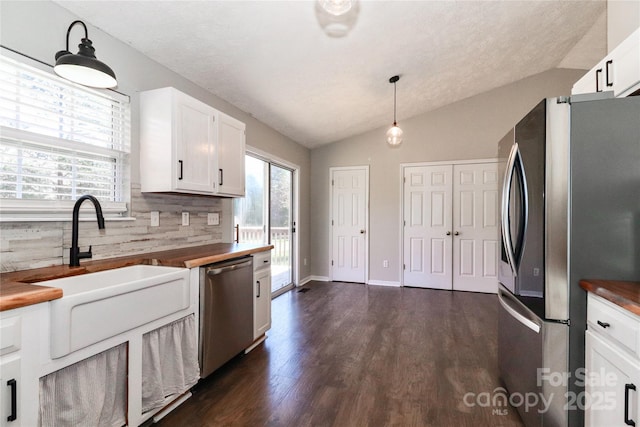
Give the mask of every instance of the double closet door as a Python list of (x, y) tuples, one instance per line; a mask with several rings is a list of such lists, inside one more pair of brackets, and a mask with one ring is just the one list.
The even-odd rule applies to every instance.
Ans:
[(499, 234), (498, 177), (497, 162), (488, 162), (453, 164), (410, 165), (403, 167), (404, 184), (403, 197), (403, 285), (428, 288), (497, 293), (498, 238)]

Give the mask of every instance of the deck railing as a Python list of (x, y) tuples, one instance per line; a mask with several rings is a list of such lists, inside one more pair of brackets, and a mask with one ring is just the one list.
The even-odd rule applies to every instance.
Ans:
[[(272, 254), (272, 264), (277, 265), (290, 265), (290, 251), (291, 245), (290, 240), (291, 236), (289, 227), (271, 227), (271, 243), (274, 247)], [(242, 227), (241, 225), (239, 239), (240, 243), (251, 243), (260, 244), (266, 242), (263, 227)]]

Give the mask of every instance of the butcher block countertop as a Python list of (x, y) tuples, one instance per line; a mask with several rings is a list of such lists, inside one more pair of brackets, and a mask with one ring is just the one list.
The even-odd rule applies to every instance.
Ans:
[(207, 245), (148, 253), (108, 259), (91, 261), (81, 261), (80, 267), (71, 267), (63, 265), (4, 273), (0, 274), (0, 311), (13, 309), (61, 298), (63, 294), (62, 289), (33, 285), (43, 281), (140, 264), (191, 268), (266, 251), (272, 249), (273, 245), (263, 245), (218, 243)]
[(580, 287), (599, 296), (637, 315), (640, 315), (640, 282), (601, 280), (580, 280)]

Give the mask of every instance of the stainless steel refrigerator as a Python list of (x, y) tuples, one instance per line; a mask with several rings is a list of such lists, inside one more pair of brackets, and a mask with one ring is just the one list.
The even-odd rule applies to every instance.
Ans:
[(502, 379), (526, 426), (584, 426), (584, 387), (584, 334), (586, 326), (586, 293), (579, 286), (579, 281), (586, 278), (640, 281), (640, 97), (581, 100), (574, 98), (545, 98), (498, 143), (502, 177), (501, 202), (501, 255), (499, 263), (499, 368)]

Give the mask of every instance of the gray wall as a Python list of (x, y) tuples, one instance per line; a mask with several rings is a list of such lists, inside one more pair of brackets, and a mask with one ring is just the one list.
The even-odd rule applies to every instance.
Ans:
[[(165, 233), (164, 236), (149, 236), (148, 244), (123, 245), (119, 251), (122, 255), (147, 251), (160, 245), (194, 245), (219, 241), (228, 241), (231, 237), (231, 203), (229, 199), (210, 199), (210, 206), (202, 202), (202, 197), (146, 195), (139, 193), (139, 92), (159, 87), (172, 86), (246, 123), (247, 144), (300, 166), (300, 220), (298, 228), (300, 235), (300, 259), (310, 258), (310, 226), (309, 221), (310, 151), (184, 78), (148, 58), (124, 43), (108, 35), (86, 22), (98, 58), (109, 64), (117, 74), (119, 83), (118, 90), (131, 96), (132, 106), (132, 153), (131, 158), (132, 198), (131, 215), (138, 218), (135, 222), (109, 222), (106, 227), (121, 237), (110, 240), (111, 244), (128, 243), (131, 237), (121, 229), (133, 227), (141, 233)], [(77, 17), (53, 2), (4, 1), (0, 2), (0, 40), (3, 45), (49, 63), (54, 63), (54, 53), (65, 48), (65, 37), (68, 26)], [(63, 263), (62, 254), (69, 241), (64, 223), (2, 223), (2, 271)], [(202, 226), (199, 222), (167, 233), (159, 229), (139, 229), (149, 225), (149, 209), (160, 210), (162, 223), (164, 213), (169, 225), (176, 221), (181, 205), (188, 206), (194, 212), (203, 214), (208, 210), (222, 212), (223, 227), (214, 229)], [(100, 236), (95, 236), (89, 241), (80, 241), (81, 245), (94, 244), (94, 258), (112, 257), (114, 253), (100, 250)], [(33, 248), (46, 246), (46, 253), (37, 261), (33, 259)], [(309, 276), (309, 266), (300, 265), (300, 278)], [(123, 7), (121, 3), (113, 7)]]
[[(385, 141), (386, 127), (311, 150), (311, 225), (311, 238), (314, 254), (311, 267), (312, 274), (318, 276), (329, 276), (330, 271), (329, 224), (329, 167), (370, 165), (369, 279), (375, 281), (400, 282), (400, 163), (491, 158), (497, 157), (497, 143), (510, 128), (544, 97), (568, 95), (574, 82), (585, 74), (584, 70), (555, 69), (517, 82), (455, 103), (417, 117), (398, 121), (404, 132), (404, 141), (399, 148), (389, 148)], [(383, 268), (383, 260), (389, 260), (389, 268)], [(397, 99), (400, 106), (403, 100)]]
[(616, 48), (617, 46), (640, 26), (640, 0), (609, 0), (607, 3), (607, 47), (609, 52)]

